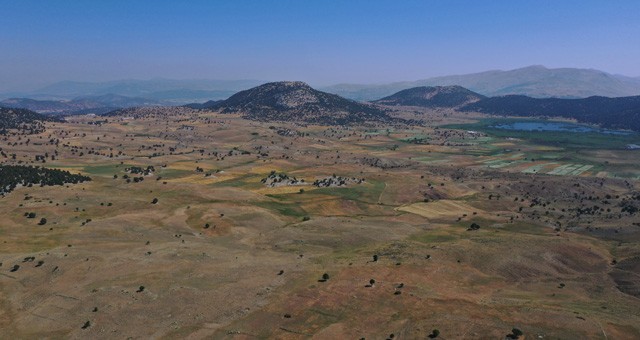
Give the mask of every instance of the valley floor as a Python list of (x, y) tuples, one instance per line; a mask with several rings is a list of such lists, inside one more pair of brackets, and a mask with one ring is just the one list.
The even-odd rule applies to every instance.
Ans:
[[(0, 198), (0, 338), (136, 338), (410, 339), (425, 338), (436, 328), (443, 339), (505, 338), (516, 327), (529, 339), (640, 339), (640, 217), (639, 154), (636, 150), (563, 147), (529, 140), (433, 126), (471, 121), (475, 117), (444, 114), (422, 126), (327, 127), (250, 121), (231, 115), (168, 108), (166, 113), (124, 117), (71, 117), (67, 123), (47, 122), (45, 131), (37, 135), (1, 136), (2, 164), (36, 165), (89, 175), (91, 182), (58, 186), (20, 187)], [(305, 182), (264, 184), (273, 171)], [(332, 183), (327, 188), (313, 185), (316, 179)]]

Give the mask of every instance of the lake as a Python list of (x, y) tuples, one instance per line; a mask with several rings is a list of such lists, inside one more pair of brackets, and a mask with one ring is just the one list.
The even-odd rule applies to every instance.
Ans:
[(501, 123), (490, 126), (492, 128), (507, 130), (530, 131), (552, 131), (563, 132), (586, 133), (592, 132), (593, 133), (597, 133), (619, 135), (629, 135), (634, 134), (630, 131), (618, 130), (614, 130), (588, 126), (565, 122), (547, 121), (516, 121), (518, 122)]

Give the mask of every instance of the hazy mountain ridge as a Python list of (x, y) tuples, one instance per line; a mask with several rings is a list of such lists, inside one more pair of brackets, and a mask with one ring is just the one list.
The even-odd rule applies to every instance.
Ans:
[[(447, 86), (458, 85), (485, 96), (495, 96), (517, 94), (535, 97), (584, 98), (595, 95), (613, 97), (640, 95), (640, 77), (630, 77), (612, 74), (592, 69), (562, 68), (551, 69), (540, 66), (531, 66), (507, 71), (494, 70), (470, 74), (443, 76), (413, 81), (396, 82), (385, 84), (339, 84), (318, 88), (323, 91), (358, 101), (370, 101), (391, 95), (401, 90), (422, 86)], [(151, 100), (163, 101), (176, 105), (225, 99), (239, 91), (265, 83), (259, 80), (223, 80), (193, 79), (189, 80), (161, 79), (140, 80), (126, 79), (106, 82), (90, 82), (62, 81), (28, 92), (13, 92), (5, 94), (4, 97), (23, 97), (42, 100), (69, 100), (79, 97), (112, 94), (126, 96), (147, 98)]]
[(164, 105), (168, 104), (165, 102), (135, 97), (130, 97), (113, 94), (105, 94), (107, 95), (79, 97), (71, 100), (38, 100), (26, 98), (11, 98), (0, 101), (0, 105), (7, 107), (20, 108), (26, 109), (45, 114), (80, 114), (95, 113), (97, 114), (107, 112), (119, 108), (124, 108), (138, 106), (155, 106)]
[(215, 103), (206, 108), (219, 110), (223, 113), (242, 113), (245, 118), (264, 121), (284, 121), (299, 122), (329, 125), (340, 125), (356, 123), (389, 122), (397, 121), (383, 111), (372, 105), (357, 102), (343, 98), (337, 95), (331, 94), (316, 90), (303, 82), (271, 82), (238, 93), (223, 101)]
[(539, 98), (549, 97), (568, 98), (583, 98), (594, 96), (618, 97), (640, 95), (640, 84), (637, 78), (609, 74), (601, 71), (589, 69), (563, 68), (551, 69), (541, 66), (531, 66), (507, 71), (496, 70), (470, 74), (437, 77), (421, 80), (374, 85), (354, 84), (340, 84), (323, 88), (322, 90), (356, 100), (373, 100), (387, 96), (404, 89), (422, 86), (439, 86), (458, 85), (485, 96), (496, 96), (516, 94)]
[(7, 107), (19, 109), (27, 109), (35, 112), (46, 113), (60, 113), (71, 110), (77, 108), (68, 102), (53, 100), (38, 100), (27, 98), (8, 98), (0, 102), (0, 105)]
[(184, 105), (184, 107), (186, 107), (194, 109), (205, 109), (214, 107), (220, 103), (224, 101), (225, 100), (209, 100), (209, 101), (202, 103), (192, 103)]
[(373, 103), (384, 105), (413, 106), (418, 106), (430, 108), (445, 107), (458, 107), (481, 100), (486, 97), (460, 86), (441, 86), (431, 87), (421, 86), (400, 91), (392, 95), (373, 101)]
[(110, 94), (133, 97), (140, 97), (152, 100), (169, 102), (173, 104), (184, 104), (194, 102), (205, 101), (211, 99), (224, 99), (241, 90), (264, 83), (263, 81), (255, 80), (228, 80), (194, 79), (179, 80), (173, 79), (154, 79), (146, 80), (127, 79), (123, 80), (100, 82), (61, 81), (29, 92), (10, 93), (12, 97), (25, 97), (44, 100), (70, 100), (77, 97), (94, 96), (99, 96)]

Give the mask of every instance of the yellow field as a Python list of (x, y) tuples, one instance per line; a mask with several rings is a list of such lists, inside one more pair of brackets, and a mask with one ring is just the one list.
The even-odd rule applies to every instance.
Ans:
[(410, 205), (397, 208), (397, 210), (411, 213), (419, 215), (429, 219), (437, 219), (439, 220), (447, 218), (452, 218), (460, 216), (463, 214), (468, 214), (470, 215), (474, 212), (478, 212), (478, 209), (462, 202), (450, 200), (440, 200), (436, 202), (426, 203), (415, 203)]

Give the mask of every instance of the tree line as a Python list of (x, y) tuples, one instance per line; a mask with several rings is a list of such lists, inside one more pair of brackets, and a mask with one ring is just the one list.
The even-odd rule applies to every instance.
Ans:
[(4, 195), (14, 190), (19, 185), (29, 187), (35, 185), (46, 186), (63, 185), (68, 183), (75, 184), (91, 180), (90, 177), (78, 174), (72, 174), (68, 171), (30, 166), (6, 165), (0, 165), (0, 195)]

